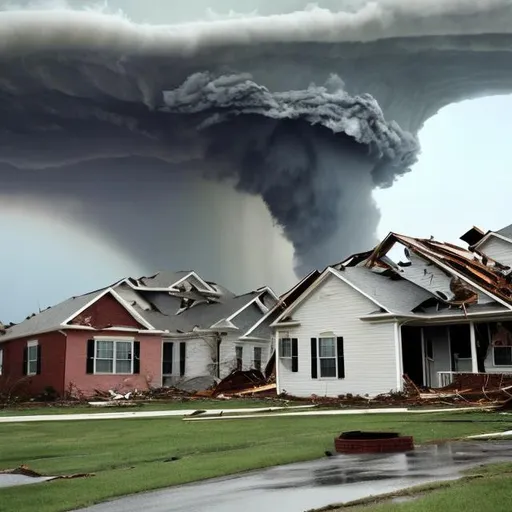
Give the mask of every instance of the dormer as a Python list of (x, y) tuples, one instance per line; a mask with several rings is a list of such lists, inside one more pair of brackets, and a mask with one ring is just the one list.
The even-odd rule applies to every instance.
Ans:
[(218, 293), (212, 286), (202, 279), (199, 275), (192, 271), (174, 283), (169, 287), (169, 292), (182, 293), (198, 292), (202, 294), (207, 294), (218, 295)]

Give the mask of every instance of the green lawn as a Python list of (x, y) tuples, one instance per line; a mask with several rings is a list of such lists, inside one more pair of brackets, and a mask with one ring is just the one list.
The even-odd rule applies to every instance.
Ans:
[[(390, 430), (412, 435), (418, 443), (438, 439), (454, 438), (477, 433), (504, 430), (510, 425), (507, 417), (491, 413), (437, 413), (421, 415), (397, 415), (393, 414), (326, 417), (284, 417), (219, 421), (187, 422), (173, 418), (0, 424), (0, 468), (13, 468), (22, 464), (48, 475), (93, 472), (96, 476), (84, 479), (57, 481), (18, 488), (0, 489), (0, 512), (57, 512), (88, 505), (117, 496), (280, 464), (322, 457), (324, 450), (333, 450), (333, 438), (342, 431), (358, 429)], [(176, 462), (164, 462), (171, 457), (181, 457)]]
[(40, 407), (29, 407), (21, 405), (17, 407), (12, 407), (4, 409), (0, 409), (0, 417), (11, 416), (36, 415), (59, 414), (102, 413), (108, 413), (130, 411), (157, 411), (190, 409), (194, 410), (201, 409), (222, 409), (245, 408), (279, 407), (284, 406), (284, 402), (273, 400), (239, 400), (235, 399), (227, 400), (195, 399), (186, 399), (182, 401), (158, 401), (150, 403), (143, 403), (132, 406), (127, 406), (99, 407), (87, 405), (68, 406), (52, 405)]
[(407, 490), (394, 496), (406, 497), (408, 501), (397, 503), (396, 499), (388, 498), (377, 498), (378, 502), (365, 505), (348, 504), (339, 508), (329, 507), (330, 512), (428, 512), (439, 511), (462, 512), (510, 512), (512, 500), (512, 464), (495, 464), (476, 469), (468, 472), (468, 476), (460, 480), (439, 483)]

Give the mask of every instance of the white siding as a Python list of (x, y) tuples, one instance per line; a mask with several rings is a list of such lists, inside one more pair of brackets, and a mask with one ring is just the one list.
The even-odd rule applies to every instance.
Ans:
[[(211, 375), (212, 371), (213, 357), (215, 353), (215, 341), (210, 341), (208, 342), (202, 339), (195, 339), (191, 340), (187, 340), (186, 351), (185, 376), (189, 378), (198, 376)], [(178, 375), (179, 373), (179, 351), (176, 359), (178, 366)]]
[[(375, 310), (375, 304), (336, 277), (332, 275), (300, 305), (292, 314), (293, 319), (301, 323), (299, 327), (285, 329), (292, 338), (298, 338), (298, 373), (291, 372), (290, 361), (278, 360), (278, 377), (279, 393), (286, 392), (292, 395), (305, 397), (315, 394), (321, 396), (336, 396), (349, 393), (356, 395), (375, 395), (397, 389), (397, 377), (401, 369), (397, 369), (396, 358), (395, 332), (393, 323), (379, 324), (371, 324), (361, 321), (360, 317)], [(311, 358), (310, 339), (319, 337), (319, 333), (331, 331), (336, 335), (344, 337), (345, 379), (311, 379)]]
[(490, 236), (488, 240), (481, 245), (478, 249), (486, 255), (504, 265), (512, 267), (512, 244), (506, 241), (496, 237)]
[(185, 376), (180, 377), (180, 340), (172, 339), (168, 340), (173, 343), (173, 352), (172, 377), (171, 381), (176, 381), (200, 376), (211, 375), (212, 370), (210, 366), (212, 363), (212, 352), (208, 343), (202, 339), (191, 339), (183, 340), (186, 344)]
[(239, 345), (238, 334), (231, 333), (226, 336), (222, 338), (222, 341), (220, 347), (220, 378), (224, 378), (232, 371), (236, 368), (236, 355), (235, 348), (238, 343)]
[(242, 346), (243, 348), (242, 356), (243, 360), (243, 370), (250, 370), (253, 366), (254, 347), (257, 346), (262, 348), (262, 370), (268, 361), (270, 351), (269, 349), (270, 343), (261, 343), (249, 341), (240, 341), (237, 334), (230, 334), (222, 339), (220, 351), (220, 359), (221, 363), (220, 368), (220, 377), (223, 378), (227, 376), (230, 372), (236, 368), (236, 346)]

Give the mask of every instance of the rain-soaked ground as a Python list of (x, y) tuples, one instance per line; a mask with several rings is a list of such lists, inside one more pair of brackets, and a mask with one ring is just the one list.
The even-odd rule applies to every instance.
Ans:
[[(288, 512), (301, 512), (335, 503), (340, 503), (389, 492), (428, 482), (457, 478), (464, 469), (484, 463), (503, 461), (512, 461), (512, 442), (455, 442), (417, 447), (415, 451), (400, 454), (353, 456), (340, 455), (310, 462), (281, 466), (228, 478), (219, 479), (137, 495), (83, 509), (89, 512), (178, 512), (260, 512), (264, 510), (282, 510)], [(169, 473), (174, 470), (172, 462), (169, 466)]]

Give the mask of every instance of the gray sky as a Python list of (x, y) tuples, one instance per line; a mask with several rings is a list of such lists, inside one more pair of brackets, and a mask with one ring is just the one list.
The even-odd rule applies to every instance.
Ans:
[[(438, 239), (458, 243), (458, 237), (473, 225), (495, 230), (512, 222), (509, 203), (512, 186), (511, 164), (507, 155), (512, 129), (512, 119), (502, 113), (512, 111), (512, 95), (467, 101), (447, 107), (429, 120), (420, 134), (422, 154), (413, 171), (390, 188), (375, 193), (382, 212), (379, 236), (385, 236), (389, 230), (420, 237), (433, 235)], [(49, 212), (43, 212), (39, 218), (28, 217), (20, 204), (13, 204), (7, 210), (3, 209), (0, 224), (3, 242), (0, 251), (0, 278), (2, 285), (0, 292), (0, 319), (5, 322), (20, 320), (40, 307), (45, 307), (68, 297), (101, 287), (123, 276), (140, 274), (140, 268), (121, 254), (117, 254), (92, 233), (79, 233), (63, 219), (53, 218)]]
[[(389, 189), (374, 192), (382, 213), (379, 234), (383, 238), (390, 230), (418, 237), (434, 235), (438, 239), (458, 243), (458, 237), (473, 225), (486, 229), (498, 229), (512, 222), (509, 205), (509, 197), (512, 181), (507, 152), (512, 125), (511, 117), (503, 114), (512, 111), (512, 95), (468, 101), (448, 107), (429, 120), (420, 134), (422, 154), (414, 170)], [(24, 210), (23, 203), (2, 204), (0, 223), (2, 238), (0, 246), (0, 321), (19, 321), (31, 313), (65, 299), (106, 285), (128, 275), (140, 276), (143, 272), (139, 265), (114, 249), (108, 240), (102, 240), (97, 234), (72, 225), (42, 207), (37, 218)], [(197, 18), (213, 0), (196, 0), (186, 3), (175, 3), (168, 0), (112, 0), (108, 5), (122, 8), (139, 21), (178, 21)], [(244, 0), (244, 11), (249, 12), (254, 6), (267, 6), (259, 12), (266, 14), (293, 10), (310, 2), (303, 0), (281, 0), (271, 3), (266, 0)], [(219, 12), (234, 4), (234, 0), (215, 0)], [(25, 1), (15, 2), (0, 0), (0, 5), (29, 3)], [(323, 0), (321, 5), (338, 4), (340, 0)], [(73, 0), (68, 3), (81, 4), (81, 0)]]

